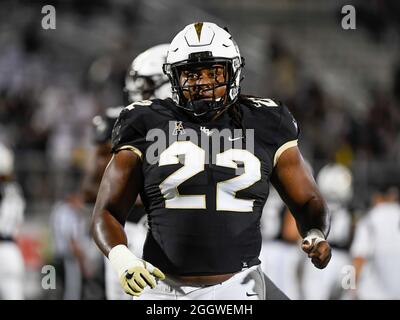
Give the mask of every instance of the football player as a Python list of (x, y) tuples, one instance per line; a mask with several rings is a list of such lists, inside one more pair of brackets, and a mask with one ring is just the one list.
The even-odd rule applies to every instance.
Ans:
[(16, 242), (16, 237), (23, 221), (25, 206), (25, 201), (22, 195), (19, 184), (13, 179), (14, 171), (14, 155), (10, 149), (0, 143), (0, 262), (0, 300), (19, 300), (24, 299), (24, 275), (25, 269), (23, 257), (19, 248)]
[[(171, 96), (171, 88), (168, 77), (163, 73), (162, 68), (165, 62), (169, 44), (161, 44), (150, 48), (137, 56), (133, 61), (127, 73), (125, 81), (125, 90), (128, 96), (128, 100), (132, 102), (156, 98), (163, 99)], [(96, 199), (98, 188), (105, 169), (111, 157), (111, 135), (112, 129), (117, 118), (123, 107), (115, 107), (106, 109), (104, 114), (95, 116), (93, 120), (95, 149), (87, 173), (84, 178), (82, 189), (86, 203), (94, 203)], [(131, 210), (124, 227), (129, 239), (129, 247), (135, 255), (141, 256), (144, 241), (147, 231), (145, 213), (139, 197), (138, 197), (135, 207)], [(120, 285), (119, 280), (106, 258), (105, 273), (105, 280), (106, 298), (110, 300), (116, 300), (129, 299), (129, 295), (125, 294)]]
[(372, 300), (400, 300), (400, 275), (398, 271), (400, 267), (400, 212), (398, 183), (398, 179), (397, 182), (383, 181), (379, 183), (371, 196), (372, 207), (369, 210), (366, 215), (362, 217), (356, 226), (354, 239), (350, 251), (353, 259), (353, 263), (355, 270), (355, 287), (353, 291), (354, 298)]
[[(266, 299), (274, 297), (274, 293), (266, 289), (265, 277), (260, 268), (259, 254), (261, 245), (260, 220), (262, 209), (268, 196), (268, 182), (272, 182), (295, 216), (303, 242), (302, 247), (317, 268), (324, 268), (330, 260), (330, 247), (326, 239), (329, 229), (329, 221), (326, 206), (313, 178), (306, 169), (297, 144), (299, 130), (296, 122), (285, 106), (273, 100), (240, 95), (240, 83), (244, 62), (230, 33), (210, 22), (190, 24), (177, 34), (170, 45), (164, 70), (172, 84), (172, 99), (145, 101), (128, 106), (121, 113), (113, 129), (112, 146), (113, 157), (106, 169), (100, 186), (92, 219), (92, 229), (95, 241), (114, 267), (126, 292), (141, 299)], [(148, 214), (149, 227), (141, 259), (129, 251), (123, 225), (139, 192)]]

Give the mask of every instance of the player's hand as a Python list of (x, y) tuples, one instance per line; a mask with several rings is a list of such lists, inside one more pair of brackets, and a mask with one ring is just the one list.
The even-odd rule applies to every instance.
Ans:
[(156, 286), (156, 279), (163, 280), (165, 279), (165, 276), (160, 270), (144, 260), (138, 259), (135, 263), (128, 267), (124, 273), (120, 275), (120, 282), (125, 292), (131, 295), (136, 296), (140, 296), (145, 287), (150, 286), (153, 290)]
[(156, 285), (156, 280), (165, 280), (165, 274), (148, 262), (138, 258), (124, 245), (116, 245), (109, 253), (108, 257), (112, 265), (118, 274), (121, 285), (126, 293), (135, 296), (140, 296), (146, 286), (150, 286), (153, 289)]
[(322, 269), (326, 267), (329, 262), (331, 258), (331, 249), (329, 243), (326, 241), (322, 232), (313, 228), (303, 240), (301, 246), (303, 251), (307, 253), (309, 258), (311, 258), (311, 262), (313, 263), (316, 268)]

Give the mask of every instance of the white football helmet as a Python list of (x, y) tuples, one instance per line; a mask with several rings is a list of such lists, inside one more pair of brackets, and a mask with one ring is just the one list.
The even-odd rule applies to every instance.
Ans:
[(167, 51), (169, 47), (169, 44), (161, 44), (150, 48), (137, 56), (133, 61), (127, 73), (125, 81), (125, 91), (128, 92), (128, 97), (131, 102), (156, 98), (159, 99), (163, 99), (171, 97), (171, 88), (168, 77), (163, 72), (163, 65), (166, 61)]
[[(225, 30), (213, 23), (207, 22), (198, 22), (187, 26), (175, 36), (170, 45), (164, 70), (171, 82), (172, 88), (172, 97), (178, 106), (197, 115), (204, 115), (210, 111), (217, 110), (232, 104), (235, 102), (240, 92), (241, 71), (244, 65), (244, 60), (241, 56), (237, 45), (230, 34)], [(225, 97), (216, 99), (214, 93), (212, 101), (196, 101), (194, 98), (189, 101), (184, 97), (183, 91), (189, 92), (189, 88), (195, 87), (199, 91), (204, 84), (188, 85), (180, 85), (180, 76), (182, 71), (189, 71), (197, 67), (211, 67), (216, 64), (224, 66), (225, 82), (213, 84), (212, 91), (221, 86), (227, 86)]]
[(316, 180), (320, 190), (324, 198), (329, 202), (334, 202), (338, 203), (345, 204), (352, 198), (353, 194), (353, 190), (352, 175), (350, 170), (346, 167), (340, 164), (328, 164), (322, 168), (319, 172)]
[(0, 176), (5, 176), (7, 177), (12, 175), (13, 174), (14, 166), (14, 156), (11, 150), (10, 151), (7, 147), (0, 143)]

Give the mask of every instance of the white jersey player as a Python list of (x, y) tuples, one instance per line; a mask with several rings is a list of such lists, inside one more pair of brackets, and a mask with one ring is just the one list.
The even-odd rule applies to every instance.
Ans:
[(358, 282), (357, 287), (357, 297), (360, 299), (400, 299), (400, 206), (398, 202), (398, 190), (393, 187), (376, 193), (373, 197), (373, 207), (367, 214), (358, 224), (356, 228), (354, 240), (351, 249), (354, 265), (356, 268)]
[(19, 300), (24, 298), (23, 289), (24, 263), (22, 255), (18, 246), (15, 241), (18, 230), (23, 220), (23, 215), (25, 207), (25, 202), (23, 198), (18, 184), (11, 180), (13, 173), (13, 155), (11, 151), (0, 143), (0, 300)]

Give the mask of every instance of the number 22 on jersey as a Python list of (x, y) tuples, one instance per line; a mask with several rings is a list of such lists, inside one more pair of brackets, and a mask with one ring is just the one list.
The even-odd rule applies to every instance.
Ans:
[[(159, 166), (171, 165), (180, 163), (179, 156), (184, 157), (184, 165), (165, 179), (159, 186), (162, 194), (165, 199), (165, 207), (173, 209), (206, 209), (206, 195), (180, 195), (178, 189), (179, 185), (204, 170), (205, 164), (205, 151), (200, 147), (189, 141), (179, 141), (174, 143), (160, 154)], [(230, 149), (216, 155), (216, 165), (219, 166), (237, 169), (237, 162), (242, 162), (244, 166), (244, 172), (238, 176), (224, 181), (218, 182), (216, 186), (216, 211), (224, 211), (249, 212), (253, 211), (253, 205), (254, 199), (239, 199), (235, 197), (237, 192), (251, 186), (261, 179), (261, 165), (259, 159), (247, 150), (235, 149)]]

